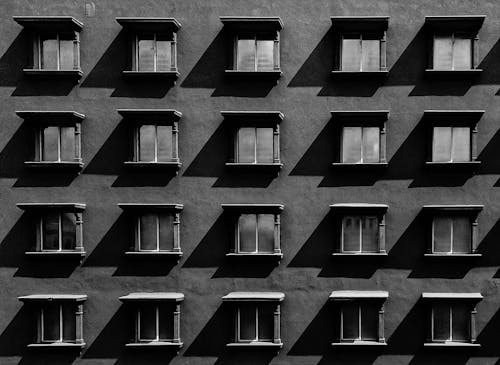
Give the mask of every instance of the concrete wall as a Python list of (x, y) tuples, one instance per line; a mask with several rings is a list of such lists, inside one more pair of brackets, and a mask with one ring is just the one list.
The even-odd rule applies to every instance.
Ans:
[[(3, 0), (0, 4), (0, 186), (0, 364), (168, 364), (168, 356), (161, 353), (130, 354), (122, 350), (130, 324), (117, 297), (134, 291), (179, 291), (187, 295), (182, 307), (181, 333), (185, 346), (170, 364), (437, 364), (496, 364), (500, 356), (497, 331), (500, 327), (499, 250), (497, 238), (500, 234), (499, 163), (500, 3), (494, 0), (462, 1), (277, 0), (273, 1), (185, 0), (95, 0), (95, 16), (85, 17), (85, 0)], [(284, 23), (281, 40), (282, 77), (277, 86), (230, 84), (223, 78), (226, 45), (220, 15), (280, 16)], [(81, 36), (81, 62), (85, 75), (77, 86), (56, 82), (37, 82), (22, 77), (29, 46), (20, 26), (12, 20), (12, 15), (71, 15), (86, 23)], [(328, 77), (332, 62), (330, 17), (334, 15), (390, 15), (387, 54), (390, 73), (385, 83), (335, 83)], [(178, 62), (181, 75), (175, 87), (126, 83), (121, 77), (127, 47), (115, 16), (173, 16), (183, 24), (178, 34)], [(286, 115), (281, 127), (281, 157), (285, 165), (278, 178), (240, 177), (225, 172), (226, 140), (220, 110), (280, 110)], [(426, 15), (451, 15), (455, 14), (484, 14), (488, 16), (480, 32), (480, 67), (486, 71), (475, 81), (439, 82), (422, 78), (426, 62), (425, 43), (421, 30)], [(182, 112), (179, 141), (182, 169), (177, 177), (169, 178), (159, 174), (132, 175), (121, 168), (127, 152), (126, 130), (116, 108), (174, 108)], [(84, 172), (78, 176), (29, 173), (22, 167), (30, 144), (28, 132), (15, 110), (71, 109), (86, 114), (82, 141)], [(220, 203), (284, 203), (281, 234), (284, 257), (279, 267), (234, 267), (224, 261), (224, 223)], [(89, 255), (81, 266), (35, 264), (24, 258), (30, 228), (16, 202), (86, 202), (84, 217), (84, 246)], [(266, 354), (228, 354), (224, 347), (228, 321), (220, 297), (234, 290), (274, 290), (287, 294), (282, 309), (282, 351), (272, 359)], [(84, 334), (88, 347), (79, 359), (68, 354), (30, 353), (23, 348), (30, 339), (28, 315), (15, 297), (35, 293), (85, 293), (89, 297), (85, 305)], [(182, 202), (181, 241), (184, 256), (178, 265), (132, 264), (122, 258), (129, 239), (117, 202)], [(421, 119), (424, 109), (463, 109), (485, 109), (479, 125), (478, 151), (482, 165), (475, 175), (464, 173), (430, 173), (424, 168), (426, 141)], [(380, 174), (335, 172), (330, 167), (333, 157), (331, 110), (390, 109), (387, 127), (388, 170)], [(388, 347), (379, 353), (361, 351), (333, 352), (330, 347), (332, 318), (326, 302), (330, 291), (341, 289), (389, 290), (385, 316)], [(486, 298), (478, 305), (477, 328), (482, 348), (476, 352), (426, 352), (422, 349), (424, 326), (419, 297), (423, 291), (480, 291)], [(332, 236), (328, 220), (329, 204), (343, 202), (385, 203), (390, 206), (387, 216), (387, 261), (380, 263), (332, 263)], [(479, 219), (481, 259), (475, 262), (432, 264), (423, 260), (425, 233), (419, 213), (424, 204), (485, 204)]]

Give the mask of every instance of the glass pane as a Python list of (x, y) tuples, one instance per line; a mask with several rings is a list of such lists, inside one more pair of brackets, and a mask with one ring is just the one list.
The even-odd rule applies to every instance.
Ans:
[(173, 216), (168, 214), (160, 214), (159, 217), (160, 233), (159, 240), (160, 250), (172, 250), (174, 245), (173, 246), (174, 238), (174, 233)]
[(256, 252), (256, 233), (257, 215), (253, 214), (242, 214), (239, 218), (238, 226), (239, 228), (239, 251), (244, 252)]
[(258, 214), (258, 252), (274, 252), (274, 215), (270, 214)]
[(72, 213), (61, 213), (62, 231), (62, 250), (74, 250), (76, 246), (76, 214)]
[(380, 71), (380, 41), (377, 39), (362, 39), (362, 71)]
[(353, 216), (345, 216), (342, 221), (343, 235), (343, 251), (352, 252), (359, 252), (361, 248), (360, 247), (360, 218)]
[(257, 162), (266, 163), (273, 163), (273, 128), (256, 128), (257, 147)]
[(361, 217), (362, 231), (362, 252), (379, 252), (379, 244), (378, 240), (379, 230), (378, 217)]
[(75, 158), (75, 127), (61, 127), (61, 161), (73, 161)]
[(42, 161), (59, 161), (59, 151), (58, 147), (59, 141), (59, 127), (50, 126), (52, 127), (45, 127), (43, 130), (43, 142)]
[(361, 162), (361, 155), (362, 127), (343, 127), (342, 150), (342, 162), (347, 163), (357, 163)]
[(41, 69), (50, 69), (57, 70), (57, 62), (58, 44), (55, 34), (54, 36), (41, 39)]
[(342, 41), (342, 58), (341, 67), (342, 71), (360, 71), (361, 59), (361, 41), (359, 36), (356, 38), (348, 38), (344, 37)]
[(449, 217), (435, 217), (433, 220), (433, 242), (434, 246), (433, 248), (434, 252), (448, 253), (451, 252), (451, 231), (452, 219)]
[(60, 341), (60, 306), (56, 304), (50, 304), (48, 305), (44, 305), (43, 310), (43, 341)]
[(59, 250), (59, 213), (49, 213), (44, 216), (43, 222), (43, 241), (42, 250)]
[(452, 160), (462, 162), (471, 160), (470, 134), (470, 128), (466, 127), (454, 127), (452, 135)]
[(158, 161), (163, 162), (171, 161), (173, 156), (172, 145), (172, 126), (157, 126), (158, 156)]
[(157, 232), (158, 214), (146, 214), (141, 216), (140, 217), (140, 250), (157, 250)]
[(434, 317), (433, 326), (434, 330), (433, 333), (433, 339), (436, 341), (446, 341), (450, 340), (450, 309), (449, 304), (444, 303), (440, 303), (433, 306), (433, 319)]
[(465, 304), (454, 304), (452, 308), (452, 341), (469, 341), (470, 316), (470, 312)]
[(63, 39), (62, 36), (59, 43), (60, 51), (60, 70), (70, 70), (74, 69), (74, 43), (73, 39)]
[(237, 140), (238, 145), (237, 154), (238, 162), (242, 162), (251, 163), (255, 162), (255, 151), (256, 135), (255, 128), (250, 128), (246, 127), (238, 129), (238, 142)]
[(240, 340), (252, 341), (256, 340), (256, 309), (255, 305), (247, 304), (243, 304), (239, 306)]
[(162, 38), (162, 37), (158, 36), (156, 41), (157, 51), (157, 71), (171, 71), (171, 52), (172, 48), (171, 41)]
[(139, 308), (140, 324), (139, 338), (142, 340), (156, 340), (156, 306), (152, 305), (144, 305)]
[(71, 304), (65, 304), (62, 306), (63, 316), (63, 341), (75, 341), (76, 337), (76, 316), (75, 318), (76, 309), (75, 305)]
[(151, 125), (142, 125), (139, 130), (139, 161), (155, 161), (155, 141), (156, 135), (155, 126)]
[(237, 70), (251, 71), (255, 70), (255, 39), (238, 39), (237, 48)]
[(352, 340), (356, 340), (360, 338), (359, 329), (359, 305), (355, 303), (346, 303), (342, 305), (342, 339)]
[(471, 38), (467, 38), (462, 35), (455, 34), (454, 38), (453, 51), (453, 65), (454, 69), (472, 69), (472, 42)]
[(451, 35), (436, 35), (434, 39), (433, 62), (433, 68), (435, 69), (452, 70), (452, 40)]
[(469, 217), (453, 217), (453, 252), (462, 253), (471, 253), (471, 239), (472, 241), (471, 232), (471, 221)]
[(364, 340), (378, 340), (378, 324), (379, 318), (378, 309), (376, 305), (366, 303), (366, 304), (361, 305), (361, 338)]
[(274, 40), (257, 40), (257, 70), (262, 71), (266, 71), (273, 70), (274, 68), (273, 50), (274, 50)]
[(258, 329), (259, 330), (258, 335), (260, 341), (267, 340), (271, 341), (274, 337), (274, 305), (264, 304), (258, 307), (258, 318), (259, 322)]
[(446, 162), (451, 161), (451, 150), (452, 128), (450, 127), (433, 127), (433, 151), (432, 155), (435, 162)]
[(138, 67), (139, 71), (154, 71), (154, 44), (153, 35), (148, 37), (142, 37), (138, 42), (138, 54), (139, 58)]
[(380, 131), (378, 127), (368, 127), (363, 129), (363, 134), (362, 138), (363, 142), (363, 163), (375, 163), (379, 162), (379, 149), (380, 135)]
[(159, 307), (159, 340), (171, 340), (174, 338), (173, 321), (174, 323), (173, 313), (174, 309), (173, 306), (164, 304)]

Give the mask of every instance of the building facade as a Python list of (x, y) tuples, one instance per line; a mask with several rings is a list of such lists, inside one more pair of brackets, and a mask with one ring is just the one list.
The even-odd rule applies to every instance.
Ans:
[(500, 360), (497, 331), (500, 327), (499, 251), (498, 246), (500, 206), (497, 202), (500, 147), (498, 89), (500, 82), (500, 4), (494, 1), (308, 1), (78, 1), (6, 0), (1, 2), (0, 69), (0, 196), (2, 200), (0, 236), (0, 364), (497, 364)]

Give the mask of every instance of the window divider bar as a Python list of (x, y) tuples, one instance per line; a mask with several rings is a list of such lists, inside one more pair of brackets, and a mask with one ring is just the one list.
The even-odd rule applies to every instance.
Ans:
[(254, 341), (259, 341), (259, 307), (257, 304), (255, 307), (255, 334)]

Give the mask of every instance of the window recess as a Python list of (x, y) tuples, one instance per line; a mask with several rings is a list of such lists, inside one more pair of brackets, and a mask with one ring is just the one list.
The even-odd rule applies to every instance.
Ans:
[(31, 54), (31, 65), (22, 71), (29, 76), (60, 77), (66, 77), (73, 78), (77, 80), (83, 75), (80, 65), (80, 33), (83, 28), (83, 23), (76, 19), (70, 16), (14, 16), (13, 19), (19, 24), (29, 30), (32, 37)]

